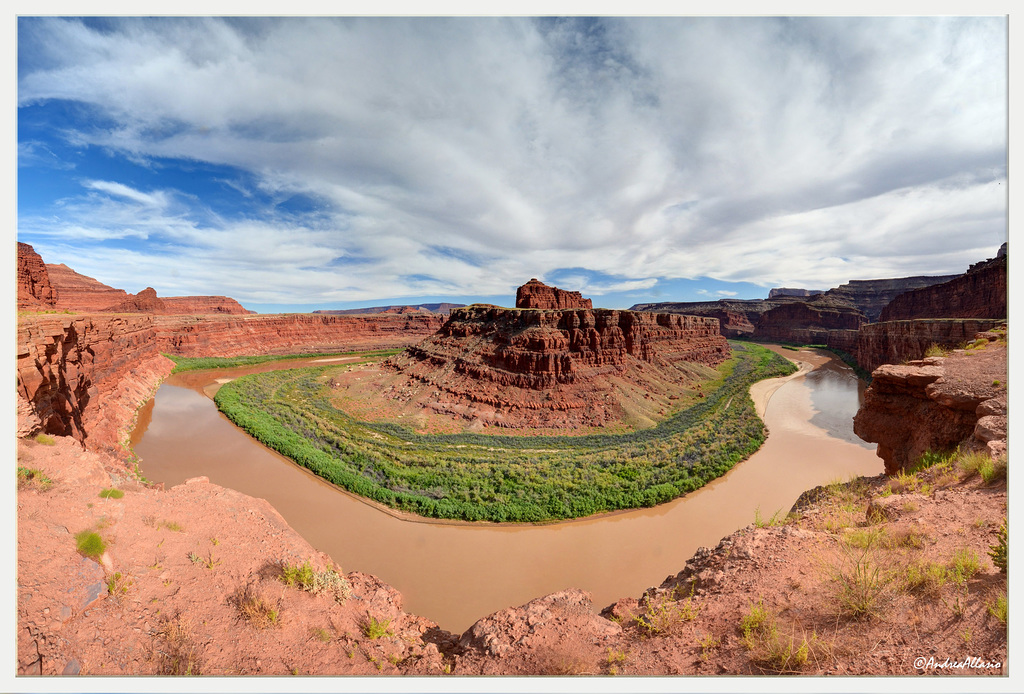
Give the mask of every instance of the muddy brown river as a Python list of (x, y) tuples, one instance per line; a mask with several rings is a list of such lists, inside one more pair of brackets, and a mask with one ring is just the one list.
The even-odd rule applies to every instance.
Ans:
[(679, 571), (698, 546), (715, 546), (722, 537), (753, 522), (757, 510), (766, 519), (778, 510), (784, 515), (803, 490), (839, 479), (882, 473), (883, 467), (872, 446), (861, 441), (852, 433), (852, 420), (863, 394), (863, 385), (849, 368), (826, 352), (775, 350), (802, 365), (798, 375), (756, 383), (750, 391), (770, 431), (766, 444), (753, 456), (695, 493), (659, 506), (546, 525), (491, 525), (437, 522), (395, 515), (325, 482), (247, 436), (219, 413), (210, 397), (220, 380), (272, 368), (296, 368), (313, 362), (290, 361), (261, 367), (186, 373), (169, 377), (141, 412), (132, 442), (145, 477), (171, 486), (204, 474), (211, 482), (269, 500), (295, 530), (347, 570), (357, 570), (374, 574), (403, 593), (405, 610), (432, 619), (445, 629), (459, 634), (487, 614), (563, 589), (577, 587), (590, 591), (598, 610), (622, 597), (634, 597)]

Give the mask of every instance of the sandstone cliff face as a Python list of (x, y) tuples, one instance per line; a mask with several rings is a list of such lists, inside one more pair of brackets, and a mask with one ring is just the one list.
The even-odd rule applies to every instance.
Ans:
[(89, 313), (101, 312), (111, 306), (115, 306), (128, 299), (128, 293), (123, 290), (110, 287), (92, 278), (80, 274), (63, 264), (47, 264), (46, 268), (51, 282), (57, 292), (58, 298), (56, 305), (57, 309)]
[(231, 316), (154, 316), (157, 337), (164, 351), (184, 356), (228, 356), (325, 352), (370, 349), (383, 349), (404, 347), (433, 333), (444, 323), (444, 316), (418, 313), (406, 315), (385, 314), (369, 315), (338, 315), (282, 314)]
[(440, 397), (442, 411), (482, 420), (489, 424), (514, 427), (556, 427), (600, 426), (623, 417), (622, 400), (632, 398), (665, 397), (667, 387), (682, 388), (700, 368), (713, 367), (729, 356), (729, 348), (713, 318), (607, 310), (526, 310), (477, 305), (454, 310), (445, 325), (435, 334), (392, 358), (386, 364), (417, 382), (432, 387)]
[(246, 309), (234, 299), (226, 296), (182, 296), (180, 297), (166, 297), (162, 299), (165, 307), (164, 312), (170, 314), (204, 315), (211, 314), (246, 315), (252, 313)]
[(532, 309), (592, 309), (592, 303), (590, 299), (584, 299), (579, 291), (568, 291), (546, 285), (533, 277), (530, 281), (518, 288), (516, 299), (516, 308)]
[(135, 410), (161, 378), (171, 371), (174, 363), (159, 354), (155, 331), (149, 318), (91, 316), (79, 317), (42, 315), (23, 318), (18, 325), (17, 395), (28, 404), (42, 432), (73, 437), (91, 448), (101, 447), (114, 450), (121, 434), (134, 416)]
[(921, 359), (932, 344), (951, 349), (974, 339), (975, 334), (990, 330), (1005, 322), (998, 320), (960, 319), (923, 319), (894, 321), (864, 325), (857, 333), (855, 353), (859, 365), (870, 372), (883, 364), (898, 364), (904, 361)]
[(881, 313), (879, 320), (886, 321), (930, 318), (1007, 318), (1007, 260), (1004, 252), (995, 258), (976, 265), (963, 275), (942, 283), (904, 293), (894, 298)]
[(867, 317), (868, 322), (878, 322), (881, 310), (897, 296), (911, 290), (945, 282), (957, 277), (956, 276), (922, 276), (886, 279), (866, 280), (854, 280), (827, 291), (821, 297), (853, 306)]
[(46, 267), (42, 259), (35, 251), (31, 245), (18, 242), (17, 247), (17, 300), (19, 309), (49, 309), (55, 306), (57, 299), (57, 293), (51, 284)]
[(825, 338), (820, 342), (812, 342), (808, 344), (824, 344), (827, 340), (827, 332), (831, 330), (858, 330), (866, 321), (865, 316), (858, 311), (846, 307), (814, 302), (801, 302), (781, 305), (765, 312), (758, 323), (754, 335), (761, 340), (800, 341), (792, 339), (801, 331), (813, 331)]
[(970, 447), (983, 448), (995, 456), (1005, 453), (1007, 361), (1005, 346), (997, 341), (1001, 334), (982, 333), (990, 341), (984, 349), (954, 352), (950, 357), (931, 357), (901, 365), (886, 364), (874, 370), (872, 383), (854, 420), (854, 432), (864, 440), (878, 444), (878, 455), (884, 460), (886, 473), (891, 475), (913, 463), (926, 451), (944, 451), (965, 443)]
[(126, 313), (160, 313), (165, 312), (166, 308), (163, 300), (158, 297), (156, 292), (152, 287), (148, 287), (134, 295), (130, 295), (123, 301), (106, 308), (105, 311), (109, 312)]

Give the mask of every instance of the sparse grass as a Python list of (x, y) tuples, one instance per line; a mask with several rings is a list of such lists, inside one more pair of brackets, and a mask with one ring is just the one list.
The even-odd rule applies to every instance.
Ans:
[(719, 648), (721, 644), (721, 640), (708, 633), (697, 643), (701, 649), (701, 660), (705, 662), (709, 661), (713, 651)]
[(35, 435), (34, 440), (38, 443), (44, 445), (51, 446), (55, 445), (56, 441), (53, 437), (43, 433)]
[(239, 590), (234, 597), (235, 604), (242, 618), (249, 624), (255, 628), (261, 630), (280, 625), (280, 611), (262, 594), (255, 587), (250, 585)]
[(311, 637), (316, 639), (323, 643), (329, 643), (331, 640), (331, 635), (329, 631), (323, 628), (311, 628)]
[(196, 649), (192, 639), (192, 633), (191, 622), (184, 620), (179, 616), (166, 622), (159, 633), (164, 643), (163, 648), (158, 651), (159, 662), (157, 674), (161, 675), (184, 676), (202, 675), (199, 661), (196, 655)]
[(926, 482), (915, 472), (908, 472), (901, 470), (888, 480), (887, 485), (888, 489), (893, 493), (899, 494), (910, 493), (919, 493), (927, 496), (932, 491), (932, 486)]
[(979, 558), (976, 553), (968, 548), (962, 548), (955, 551), (951, 560), (948, 565), (948, 574), (952, 583), (962, 586), (966, 584), (981, 568), (981, 563)]
[(1005, 517), (997, 533), (997, 542), (989, 546), (988, 554), (992, 560), (994, 566), (999, 569), (1003, 574), (1007, 573), (1007, 554), (1008, 532), (1007, 522)]
[(101, 498), (109, 498), (118, 499), (123, 498), (124, 494), (123, 490), (112, 488), (105, 488), (97, 495)]
[(127, 594), (129, 590), (134, 584), (134, 580), (130, 575), (119, 572), (115, 572), (107, 581), (108, 594), (115, 598), (119, 598)]
[(25, 489), (33, 488), (42, 491), (48, 490), (53, 484), (52, 480), (44, 473), (37, 469), (18, 466), (17, 473), (18, 489)]
[(986, 484), (1006, 477), (1006, 458), (1004, 457), (994, 460), (986, 452), (969, 452), (961, 455), (957, 461), (967, 480), (975, 474), (979, 475)]
[(776, 614), (764, 606), (760, 599), (756, 605), (751, 604), (747, 614), (741, 618), (740, 630), (745, 644), (751, 654), (751, 659), (759, 665), (779, 673), (794, 673), (804, 669), (810, 658), (825, 649), (814, 632), (809, 639), (804, 635), (798, 640), (794, 634), (785, 634), (780, 631)]
[(77, 551), (84, 556), (98, 561), (106, 549), (106, 544), (98, 533), (88, 530), (84, 530), (75, 535)]
[(851, 548), (841, 544), (839, 561), (828, 569), (835, 588), (835, 595), (840, 614), (857, 619), (870, 617), (878, 613), (891, 578), (876, 561), (872, 542), (867, 542), (863, 548)]
[(282, 565), (280, 578), (286, 584), (314, 594), (325, 592), (331, 593), (337, 602), (342, 603), (351, 595), (351, 588), (345, 578), (333, 568), (329, 568), (319, 571), (313, 568), (310, 562), (306, 561), (300, 566)]
[(933, 343), (927, 347), (924, 353), (924, 357), (943, 357), (949, 355), (949, 350), (935, 343)]
[(193, 564), (205, 566), (206, 568), (211, 570), (222, 563), (221, 559), (215, 559), (211, 549), (208, 558), (203, 558), (195, 552), (190, 552), (188, 557)]
[(368, 615), (360, 625), (363, 635), (370, 639), (375, 640), (384, 637), (390, 637), (394, 635), (390, 628), (391, 620), (390, 618), (379, 620), (372, 615)]
[(891, 549), (900, 547), (905, 548), (922, 549), (927, 539), (927, 534), (912, 528), (904, 528), (888, 534), (882, 539), (882, 543), (886, 548)]
[(786, 516), (782, 514), (782, 509), (777, 509), (770, 518), (766, 519), (762, 518), (760, 511), (759, 505), (755, 510), (754, 526), (758, 528), (771, 527), (784, 524), (786, 520)]
[(864, 549), (877, 544), (884, 542), (886, 538), (886, 530), (884, 526), (878, 526), (861, 529), (852, 530), (842, 535), (842, 541), (849, 546)]
[(700, 609), (693, 604), (693, 587), (691, 593), (683, 600), (678, 600), (674, 591), (653, 599), (649, 595), (645, 595), (641, 602), (642, 612), (633, 617), (639, 628), (651, 636), (660, 636), (674, 632), (683, 622), (694, 621)]
[(901, 578), (901, 586), (903, 590), (929, 596), (933, 598), (938, 597), (941, 593), (948, 580), (947, 570), (945, 566), (936, 562), (916, 561), (906, 566)]
[(994, 617), (1005, 626), (1008, 619), (1008, 609), (1007, 594), (1001, 593), (991, 602), (987, 603), (987, 612)]

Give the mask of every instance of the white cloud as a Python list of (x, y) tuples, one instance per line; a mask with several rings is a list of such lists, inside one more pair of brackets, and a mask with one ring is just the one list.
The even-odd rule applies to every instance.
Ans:
[[(992, 252), (1005, 235), (1006, 141), (1006, 24), (1004, 18), (655, 19), (601, 22), (512, 19), (289, 19), (277, 21), (200, 19), (109, 20), (112, 31), (95, 31), (79, 20), (48, 19), (22, 22), (19, 104), (66, 98), (93, 105), (113, 124), (83, 123), (70, 137), (136, 160), (166, 157), (237, 167), (253, 175), (262, 191), (295, 192), (323, 199), (335, 207), (322, 225), (299, 219), (220, 219), (172, 188), (148, 192), (112, 179), (86, 183), (93, 195), (62, 202), (62, 219), (19, 219), (20, 229), (59, 237), (78, 252), (94, 239), (156, 239), (180, 249), (137, 250), (154, 287), (173, 265), (178, 285), (258, 301), (278, 290), (283, 301), (420, 293), (495, 294), (559, 268), (578, 267), (625, 279), (613, 285), (586, 285), (591, 294), (651, 287), (655, 277), (711, 277), (777, 286), (834, 286), (853, 277), (956, 271)], [(335, 258), (362, 258), (337, 270)], [(436, 246), (464, 254), (437, 255)]]

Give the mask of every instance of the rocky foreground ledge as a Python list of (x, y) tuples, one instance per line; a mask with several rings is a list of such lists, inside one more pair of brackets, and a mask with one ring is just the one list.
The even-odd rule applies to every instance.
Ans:
[[(925, 471), (834, 484), (814, 491), (788, 517), (764, 519), (727, 537), (715, 549), (701, 548), (680, 572), (639, 596), (624, 598), (609, 606), (594, 606), (585, 591), (567, 590), (486, 616), (460, 636), (443, 631), (430, 620), (403, 612), (401, 594), (371, 575), (344, 572), (295, 533), (269, 504), (198, 478), (165, 490), (136, 479), (113, 455), (85, 449), (69, 436), (19, 440), (17, 650), (19, 675), (261, 674), (334, 675), (626, 675), (806, 673), (851, 675), (1006, 674), (1006, 577), (993, 558), (1007, 507), (1005, 464), (985, 451), (939, 462)], [(956, 375), (963, 360), (1006, 360), (999, 341), (914, 368), (940, 369), (948, 402), (959, 402)], [(290, 568), (293, 586), (282, 580)]]

